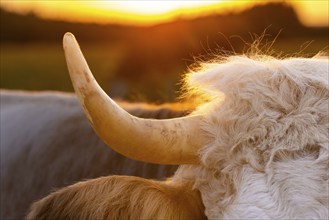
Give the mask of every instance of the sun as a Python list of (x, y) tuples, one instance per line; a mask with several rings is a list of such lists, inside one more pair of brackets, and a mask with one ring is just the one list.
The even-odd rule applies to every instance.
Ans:
[(144, 24), (150, 25), (168, 21), (173, 20), (178, 17), (195, 17), (201, 13), (209, 12), (218, 9), (218, 4), (222, 5), (226, 3), (230, 3), (231, 1), (220, 0), (214, 1), (215, 0), (195, 1), (178, 0), (156, 1), (149, 1), (142, 0), (140, 1), (91, 1), (81, 2), (88, 5), (88, 6), (94, 14), (104, 18), (103, 20), (106, 21), (110, 17), (112, 21), (119, 20), (123, 23)]
[(71, 21), (105, 23), (115, 23), (139, 25), (150, 25), (173, 20), (178, 17), (194, 17), (201, 13), (206, 13), (210, 11), (217, 10), (219, 5), (223, 6), (227, 3), (231, 4), (229, 0), (205, 0), (201, 1), (175, 0), (168, 0), (164, 1), (154, 0), (155, 1), (147, 0), (98, 0), (92, 1), (88, 0), (66, 1), (68, 0), (58, 1), (39, 1), (19, 0), (11, 1), (0, 1), (0, 6), (23, 13), (33, 11), (41, 17), (50, 18)]
[(180, 0), (175, 1), (170, 1), (106, 1), (94, 2), (93, 4), (103, 8), (113, 9), (117, 9), (123, 12), (142, 15), (148, 16), (155, 15), (159, 15), (176, 11), (180, 11), (187, 10), (195, 8), (199, 6), (207, 6), (216, 4), (222, 1), (178, 1)]

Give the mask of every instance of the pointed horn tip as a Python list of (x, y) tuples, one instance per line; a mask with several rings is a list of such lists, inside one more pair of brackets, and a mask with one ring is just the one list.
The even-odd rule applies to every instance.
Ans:
[(63, 45), (64, 47), (68, 46), (68, 45), (73, 43), (77, 41), (76, 40), (75, 37), (72, 33), (69, 32), (65, 33), (65, 34), (63, 38)]

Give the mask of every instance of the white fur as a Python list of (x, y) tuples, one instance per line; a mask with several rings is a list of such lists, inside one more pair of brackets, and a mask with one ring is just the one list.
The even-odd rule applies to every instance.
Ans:
[(328, 163), (329, 127), (329, 92), (328, 59), (312, 59), (296, 58), (280, 60), (269, 57), (254, 59), (236, 56), (228, 58), (225, 62), (207, 64), (187, 78), (192, 90), (196, 88), (205, 96), (211, 97), (210, 101), (199, 108), (199, 113), (207, 115), (207, 119), (204, 123), (203, 128), (212, 138), (211, 143), (200, 151), (201, 166), (181, 166), (174, 177), (174, 181), (193, 181), (196, 188), (200, 190), (208, 218), (213, 219), (329, 219)]

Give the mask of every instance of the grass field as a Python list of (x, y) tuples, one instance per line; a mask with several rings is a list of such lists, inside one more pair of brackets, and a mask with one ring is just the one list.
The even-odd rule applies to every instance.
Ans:
[[(61, 44), (44, 44), (10, 45), (1, 45), (0, 72), (1, 79), (0, 84), (1, 88), (12, 89), (37, 90), (50, 90), (73, 91), (69, 78), (65, 61), (63, 49)], [(108, 78), (113, 69), (113, 66), (116, 62), (118, 52), (113, 49), (108, 51), (104, 46), (99, 45), (97, 46), (89, 46), (82, 49), (86, 50), (85, 54), (91, 67), (94, 71), (100, 82), (102, 82)]]
[[(61, 43), (56, 44), (29, 44), (23, 45), (5, 44), (1, 44), (0, 57), (0, 87), (7, 89), (36, 90), (50, 90), (73, 91), (67, 70)], [(110, 89), (111, 82), (117, 79), (116, 71), (120, 62), (123, 65), (129, 65), (122, 61), (125, 55), (124, 47), (119, 45), (82, 45), (82, 49), (95, 76), (105, 90)], [(324, 49), (328, 49), (328, 38), (315, 39), (309, 46), (310, 39), (297, 39), (282, 41), (278, 41), (273, 48), (277, 51), (282, 51), (286, 54), (294, 54), (299, 52), (307, 56), (311, 56)], [(160, 92), (167, 93), (171, 90), (177, 89), (177, 85), (179, 77), (174, 78), (164, 78), (167, 76), (162, 75), (162, 80), (166, 87), (159, 87)], [(155, 93), (147, 89), (148, 83), (138, 87), (144, 99), (150, 98), (154, 100)], [(166, 101), (173, 99), (176, 93), (171, 91), (169, 96), (158, 97), (161, 99), (166, 99)], [(170, 73), (169, 75), (180, 73)], [(183, 59), (176, 62), (182, 62)]]

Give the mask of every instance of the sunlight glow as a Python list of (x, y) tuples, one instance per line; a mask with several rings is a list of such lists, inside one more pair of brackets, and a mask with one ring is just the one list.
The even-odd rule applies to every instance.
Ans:
[(111, 9), (117, 9), (122, 11), (131, 13), (135, 14), (154, 15), (162, 14), (167, 13), (171, 11), (184, 10), (193, 8), (206, 5), (213, 5), (222, 1), (103, 1), (101, 2), (89, 3), (94, 5), (98, 5), (104, 8)]
[[(105, 23), (116, 23), (138, 25), (151, 25), (170, 21), (178, 17), (191, 18), (202, 15), (224, 12), (236, 12), (246, 8), (251, 7), (255, 4), (263, 4), (269, 1), (225, 0), (211, 0), (197, 1), (177, 0), (133, 1), (124, 0), (116, 1), (82, 1), (84, 0), (68, 1), (64, 0), (58, 1), (40, 1), (18, 0), (0, 0), (0, 6), (8, 10), (23, 13), (33, 12), (41, 17), (51, 19), (58, 19), (70, 21)], [(328, 15), (329, 1), (286, 0), (284, 1), (294, 6), (298, 15), (303, 23), (310, 26), (329, 26)]]
[(110, 17), (114, 20), (118, 20), (129, 23), (133, 22), (135, 24), (154, 24), (171, 20), (175, 19), (177, 17), (192, 17), (197, 16), (203, 13), (215, 12), (225, 4), (233, 4), (233, 2), (225, 0), (209, 1), (189, 1), (173, 0), (165, 1), (104, 1), (82, 2), (82, 3), (87, 5), (99, 14), (106, 20)]

